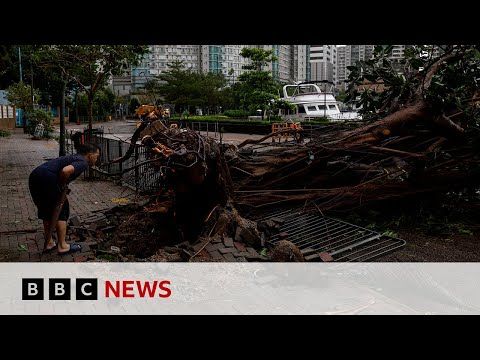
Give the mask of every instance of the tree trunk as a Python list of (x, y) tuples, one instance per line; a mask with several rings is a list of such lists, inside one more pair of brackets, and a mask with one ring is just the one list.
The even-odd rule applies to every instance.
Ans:
[[(89, 119), (88, 134), (88, 141), (91, 142), (92, 136), (93, 126), (92, 128), (93, 116), (93, 99), (94, 95), (91, 89), (88, 93), (88, 115)], [(93, 171), (92, 167), (89, 167), (89, 179), (93, 179)]]
[(76, 88), (75, 91), (75, 99), (74, 97), (75, 105), (75, 117), (77, 124), (80, 124), (79, 112), (78, 107), (78, 88)]
[(92, 132), (93, 113), (93, 100), (94, 94), (90, 91), (87, 93), (88, 97), (88, 127), (89, 137), (91, 136)]
[(59, 115), (60, 117), (59, 122), (60, 120), (60, 128), (59, 149), (59, 156), (64, 156), (66, 155), (65, 146), (65, 95), (67, 82), (65, 79), (62, 83), (61, 102)]
[(26, 133), (27, 133), (27, 129), (26, 114), (26, 108), (21, 109), (22, 111), (22, 118), (23, 132)]

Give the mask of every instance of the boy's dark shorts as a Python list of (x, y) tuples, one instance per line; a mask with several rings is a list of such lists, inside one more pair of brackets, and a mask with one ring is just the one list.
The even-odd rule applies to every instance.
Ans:
[[(56, 176), (47, 172), (39, 173), (32, 172), (29, 178), (29, 187), (32, 198), (38, 210), (38, 218), (46, 221), (50, 221), (58, 198), (60, 195), (60, 189)], [(59, 220), (67, 221), (70, 213), (68, 199), (63, 204), (59, 217)]]

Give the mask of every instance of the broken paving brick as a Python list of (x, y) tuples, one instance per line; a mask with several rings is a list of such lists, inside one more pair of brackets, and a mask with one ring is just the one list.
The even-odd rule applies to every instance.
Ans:
[(239, 242), (234, 242), (234, 244), (238, 251), (246, 251), (246, 249), (245, 245)]
[(81, 226), (82, 223), (81, 222), (79, 216), (75, 215), (70, 218), (70, 223), (74, 226)]
[(247, 247), (246, 250), (248, 252), (252, 255), (255, 256), (260, 256), (258, 252), (254, 249), (251, 247)]
[(230, 253), (225, 253), (223, 256), (226, 261), (231, 262), (236, 262), (236, 260), (234, 256)]
[(213, 251), (218, 250), (222, 248), (224, 248), (224, 247), (223, 243), (219, 243), (215, 244), (210, 244), (206, 246), (207, 251)]
[(325, 262), (330, 262), (334, 261), (333, 257), (328, 253), (326, 252), (320, 252), (319, 255), (322, 261)]
[(232, 238), (230, 237), (225, 237), (223, 241), (224, 245), (227, 247), (232, 247), (234, 246), (234, 242)]
[(243, 252), (236, 252), (232, 254), (236, 257), (243, 257), (247, 256), (247, 257), (251, 255), (249, 252), (245, 251)]
[(215, 251), (209, 251), (210, 256), (214, 259), (223, 259), (223, 257), (218, 250), (213, 250)]
[(238, 252), (238, 250), (237, 249), (233, 247), (234, 248), (222, 248), (218, 249), (220, 253), (225, 254), (229, 253)]

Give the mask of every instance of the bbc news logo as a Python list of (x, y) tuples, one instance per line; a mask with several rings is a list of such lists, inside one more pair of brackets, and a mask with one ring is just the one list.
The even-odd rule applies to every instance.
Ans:
[[(71, 300), (72, 291), (71, 280), (70, 278), (48, 278), (48, 300)], [(45, 290), (45, 279), (41, 278), (24, 278), (22, 281), (22, 300), (44, 300)], [(77, 278), (75, 286), (75, 300), (98, 300), (98, 279), (94, 278)]]
[[(121, 280), (111, 281), (104, 281), (104, 291), (103, 293), (105, 298), (146, 298), (167, 298), (171, 296), (170, 281), (167, 280), (157, 281)], [(98, 278), (79, 278), (75, 279), (75, 289), (72, 288), (72, 279), (68, 278), (49, 278), (47, 282), (48, 284), (48, 300), (72, 300), (72, 294), (75, 293), (75, 300), (98, 300)], [(41, 278), (24, 278), (22, 281), (22, 300), (45, 300), (45, 279)]]

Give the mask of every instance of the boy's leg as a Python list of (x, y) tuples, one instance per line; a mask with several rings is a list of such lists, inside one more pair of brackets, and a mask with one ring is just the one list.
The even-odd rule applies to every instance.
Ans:
[[(45, 220), (43, 220), (44, 232), (44, 234), (47, 234), (48, 231), (50, 226), (50, 222)], [(51, 239), (48, 239), (47, 247), (46, 247), (48, 250), (53, 248), (54, 246), (55, 248), (55, 242), (54, 242), (52, 237), (49, 238)]]
[(70, 245), (66, 243), (66, 238), (67, 222), (64, 220), (58, 220), (56, 226), (57, 233), (58, 239), (58, 252), (64, 252), (69, 251), (70, 247)]

